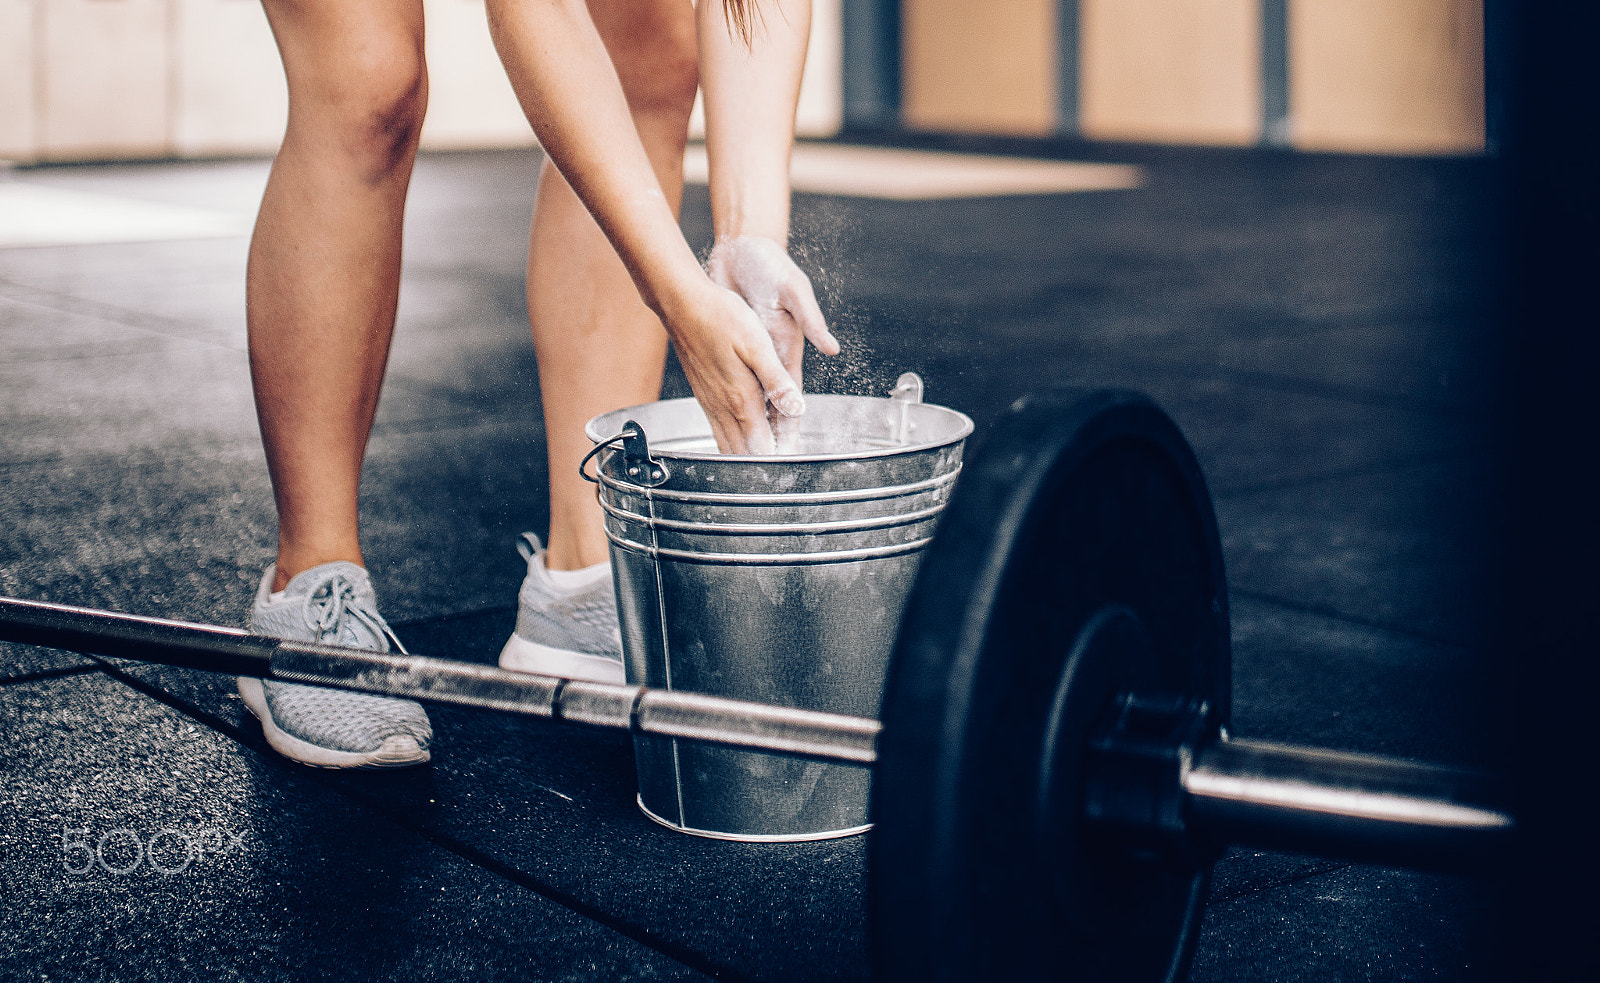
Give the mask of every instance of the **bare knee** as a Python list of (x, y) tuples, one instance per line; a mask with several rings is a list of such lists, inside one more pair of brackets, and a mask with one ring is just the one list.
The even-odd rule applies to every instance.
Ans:
[(636, 115), (687, 119), (692, 111), (699, 83), (699, 73), (696, 51), (692, 43), (686, 51), (678, 49), (651, 52), (647, 65), (626, 70), (619, 68), (625, 94), (630, 107)]
[(613, 61), (629, 105), (635, 116), (675, 120), (679, 118), (686, 124), (692, 109), (699, 82), (698, 56), (692, 5), (683, 2), (626, 0), (623, 4), (591, 0), (591, 10)]
[(321, 63), (306, 66), (299, 73), (290, 67), (290, 137), (301, 136), (314, 142), (322, 152), (335, 155), (342, 165), (371, 185), (410, 175), (427, 106), (427, 77), (420, 36), (366, 37), (365, 42)]
[(358, 122), (351, 142), (357, 153), (370, 163), (374, 175), (386, 175), (402, 168), (409, 169), (414, 160), (427, 107), (427, 77), (420, 55), (409, 71), (385, 78), (371, 91), (364, 107), (364, 120)]

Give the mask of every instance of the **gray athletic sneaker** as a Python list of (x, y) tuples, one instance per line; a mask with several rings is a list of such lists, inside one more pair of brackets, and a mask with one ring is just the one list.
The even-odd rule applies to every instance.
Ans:
[[(288, 758), (316, 767), (378, 769), (403, 767), (428, 762), (432, 730), (425, 712), (417, 702), (331, 689), (241, 677), (237, 685), (247, 707), (260, 720), (269, 745)], [(250, 619), (252, 632), (282, 639), (330, 644), (388, 652), (391, 638), (401, 652), (405, 650), (378, 612), (375, 595), (366, 571), (356, 564), (341, 561), (316, 566), (295, 576), (276, 600), (271, 591), (276, 567), (269, 566), (260, 585)]]
[(529, 566), (518, 596), (519, 606), (515, 631), (502, 650), (499, 663), (503, 669), (603, 682), (625, 683), (621, 639), (612, 578), (609, 568), (604, 576), (590, 584), (567, 591), (554, 585), (546, 570), (542, 545), (533, 533), (524, 533), (516, 545)]

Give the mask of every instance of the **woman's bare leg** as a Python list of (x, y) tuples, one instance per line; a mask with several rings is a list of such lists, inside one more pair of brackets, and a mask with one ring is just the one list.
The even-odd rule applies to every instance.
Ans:
[(357, 527), (357, 498), (361, 468), (386, 365), (397, 306), (403, 209), (427, 99), (421, 0), (262, 0), (284, 62), (291, 99), (287, 132), (267, 185), (250, 250), (247, 283), (250, 358), (258, 413), (280, 522), (275, 590), (299, 572), (334, 559), (362, 563)]
[[(658, 319), (645, 305), (617, 254), (562, 176), (547, 162), (541, 179), (530, 239), (527, 280), (529, 314), (538, 360), (549, 457), (551, 524), (546, 563), (551, 570), (576, 569), (607, 561), (607, 545), (593, 487), (578, 476), (578, 463), (590, 447), (583, 425), (596, 414), (658, 399), (668, 339)], [(668, 201), (676, 213), (682, 194), (682, 160), (697, 81), (694, 10), (685, 0), (589, 0), (591, 14), (616, 67), (637, 128)]]

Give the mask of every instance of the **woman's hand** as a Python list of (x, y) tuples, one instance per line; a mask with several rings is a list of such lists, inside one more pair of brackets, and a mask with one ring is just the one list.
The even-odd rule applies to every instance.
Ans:
[(719, 450), (726, 454), (772, 454), (777, 451), (769, 413), (782, 420), (796, 419), (804, 413), (804, 400), (798, 384), (784, 366), (766, 329), (750, 306), (735, 293), (700, 276), (699, 283), (662, 306), (661, 314), (693, 392), (706, 414)]
[(702, 88), (705, 92), (714, 228), (727, 245), (714, 250), (713, 265), (734, 291), (709, 280), (682, 234), (643, 144), (607, 49), (583, 0), (531, 3), (520, 0), (488, 0), (491, 35), (524, 110), (543, 147), (616, 250), (646, 305), (662, 319), (722, 453), (773, 453), (776, 449), (767, 408), (785, 432), (805, 409), (798, 376), (804, 336), (828, 354), (839, 350), (821, 317), (808, 281), (778, 245), (787, 232), (789, 208), (788, 160), (809, 27), (809, 0), (785, 0), (782, 15), (767, 18), (748, 44), (731, 36), (719, 1), (699, 4)]
[[(804, 344), (807, 339), (827, 356), (837, 354), (840, 349), (821, 312), (810, 281), (776, 241), (760, 236), (741, 236), (719, 240), (707, 261), (707, 271), (714, 282), (741, 297), (753, 312), (770, 339), (773, 350), (793, 384), (796, 395), (801, 391)], [(799, 432), (799, 414), (787, 413), (770, 398), (766, 411), (777, 453), (794, 452)]]

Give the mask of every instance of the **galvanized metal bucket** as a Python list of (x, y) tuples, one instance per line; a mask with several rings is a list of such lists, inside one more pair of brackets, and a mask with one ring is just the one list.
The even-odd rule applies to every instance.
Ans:
[[(718, 454), (705, 416), (692, 398), (660, 402), (604, 414), (588, 422), (614, 570), (628, 680), (637, 684), (866, 717), (878, 716), (886, 665), (918, 562), (957, 475), (972, 421), (957, 411), (921, 403), (921, 380), (907, 372), (888, 399), (809, 394), (795, 455), (731, 456)], [(686, 833), (736, 840), (793, 841), (850, 835), (866, 830), (870, 769), (641, 735), (635, 739), (640, 808), (654, 820)]]

